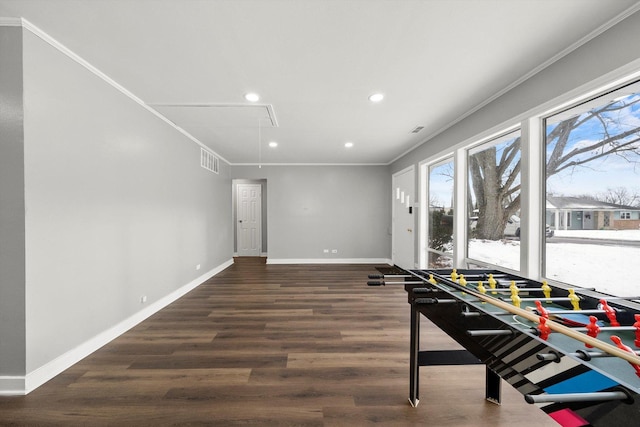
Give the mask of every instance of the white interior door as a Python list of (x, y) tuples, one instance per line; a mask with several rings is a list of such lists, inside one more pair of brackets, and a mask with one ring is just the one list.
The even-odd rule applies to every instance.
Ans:
[(237, 184), (237, 204), (236, 208), (237, 216), (237, 252), (238, 256), (260, 256), (261, 250), (261, 238), (262, 234), (261, 227), (261, 184)]
[(414, 269), (414, 244), (415, 240), (414, 235), (414, 216), (412, 212), (415, 199), (415, 175), (414, 168), (412, 167), (393, 175), (392, 180), (393, 191), (392, 198), (392, 260), (394, 264), (406, 269)]

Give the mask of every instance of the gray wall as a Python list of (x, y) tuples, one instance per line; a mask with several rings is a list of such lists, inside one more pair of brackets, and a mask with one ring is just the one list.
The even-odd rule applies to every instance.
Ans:
[[(391, 195), (391, 181), (387, 166), (262, 166), (233, 166), (231, 177), (241, 179), (266, 179), (268, 191), (268, 258), (272, 260), (279, 259), (386, 259), (390, 259)], [(322, 249), (338, 249), (338, 254), (324, 254)]]
[[(147, 296), (147, 304), (153, 303), (232, 258), (231, 187), (229, 167), (222, 162), (219, 176), (200, 167), (200, 148), (166, 123), (30, 32), (24, 31), (25, 139), (26, 263), (26, 328), (27, 373), (34, 370), (142, 310), (141, 296)], [(12, 320), (12, 326), (20, 328), (20, 321)]]
[(392, 174), (446, 150), (476, 135), (541, 105), (559, 96), (575, 89), (640, 58), (640, 12), (637, 12), (530, 78), (479, 110), (399, 159), (391, 165)]
[(22, 66), (22, 29), (18, 27), (0, 27), (0, 223), (0, 376), (21, 376), (25, 374), (25, 247), (24, 240), (25, 226), (24, 215), (25, 209), (24, 198), (23, 101)]
[[(632, 15), (589, 42), (564, 57), (446, 130), (428, 140), (390, 165), (390, 169), (392, 174), (414, 164), (419, 172), (418, 165), (421, 161), (451, 152), (453, 147), (495, 127), (507, 122), (511, 125), (515, 123), (514, 119), (553, 100), (558, 97), (573, 91), (639, 59), (640, 55), (640, 11)], [(419, 233), (415, 233), (415, 241), (414, 245), (415, 259), (419, 259)], [(420, 173), (416, 173), (416, 188), (419, 188)], [(415, 215), (414, 229), (418, 229), (418, 215)]]

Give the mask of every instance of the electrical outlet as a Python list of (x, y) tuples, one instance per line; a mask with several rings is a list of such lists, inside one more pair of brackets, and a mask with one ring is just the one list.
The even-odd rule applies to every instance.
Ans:
[(200, 270), (201, 266), (200, 264), (197, 264), (195, 268), (196, 270)]
[(329, 253), (329, 249), (324, 249), (323, 252), (328, 254)]
[(145, 295), (143, 296), (141, 296), (140, 299), (140, 303), (146, 303), (147, 299), (147, 296)]
[(338, 250), (337, 249), (333, 249), (332, 248), (331, 253), (336, 254), (338, 253)]

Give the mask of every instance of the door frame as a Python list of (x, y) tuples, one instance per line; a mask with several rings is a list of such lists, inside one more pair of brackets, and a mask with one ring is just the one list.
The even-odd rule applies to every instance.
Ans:
[(261, 242), (260, 257), (266, 257), (268, 245), (267, 238), (268, 235), (267, 230), (267, 179), (245, 179), (239, 178), (237, 179), (232, 179), (232, 213), (233, 235), (233, 251), (234, 257), (238, 257), (238, 231), (237, 227), (238, 215), (237, 211), (238, 189), (238, 184), (257, 184), (261, 185), (261, 219), (260, 223), (261, 231)]
[[(392, 252), (391, 257), (393, 264), (397, 265), (398, 258), (396, 256), (396, 238), (401, 234), (396, 221), (399, 205), (396, 201), (397, 197), (398, 186), (396, 184), (396, 180), (402, 175), (409, 172), (411, 175), (411, 181), (410, 188), (405, 190), (410, 198), (410, 205), (413, 211), (411, 218), (412, 219), (411, 250), (411, 262), (408, 268), (413, 269), (416, 261), (415, 252), (416, 229), (415, 212), (413, 208), (416, 204), (415, 175), (415, 165), (412, 165), (393, 174), (392, 175), (392, 196), (391, 200), (392, 208), (392, 237), (391, 248)], [(400, 266), (406, 268), (408, 266)]]

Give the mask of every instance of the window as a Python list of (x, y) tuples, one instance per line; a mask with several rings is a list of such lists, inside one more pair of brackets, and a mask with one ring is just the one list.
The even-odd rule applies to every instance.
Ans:
[(520, 220), (523, 213), (520, 212), (520, 163), (521, 157), (520, 130), (505, 135), (468, 151), (468, 214), (469, 218), (467, 250), (468, 258), (519, 271), (520, 261)]
[[(553, 221), (557, 226), (553, 237), (546, 238), (544, 268), (546, 277), (576, 286), (584, 286), (623, 259), (640, 259), (640, 246), (632, 242), (640, 241), (640, 219), (632, 219), (640, 210), (640, 93), (640, 84), (636, 82), (551, 116), (545, 120), (546, 138), (546, 191), (547, 221), (565, 216), (567, 221)], [(598, 291), (623, 296), (635, 292), (630, 281), (602, 280), (595, 284)]]
[(454, 193), (454, 163), (452, 157), (429, 167), (428, 184), (428, 241), (427, 258), (428, 268), (447, 268), (453, 266), (453, 243)]

